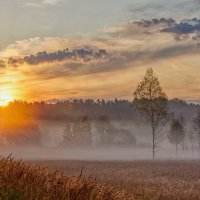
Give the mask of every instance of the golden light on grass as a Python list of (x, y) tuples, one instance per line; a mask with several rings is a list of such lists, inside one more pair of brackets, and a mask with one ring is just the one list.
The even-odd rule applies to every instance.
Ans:
[(7, 106), (13, 99), (13, 98), (10, 92), (8, 91), (0, 91), (0, 106)]
[(63, 176), (63, 172), (55, 171), (43, 168), (20, 161), (16, 161), (9, 157), (7, 158), (0, 157), (0, 198), (5, 200), (10, 199), (18, 199), (47, 200), (53, 199), (58, 200), (90, 200), (88, 199), (97, 200), (103, 200), (107, 199), (112, 200), (133, 200), (136, 198), (133, 198), (123, 190), (118, 190), (117, 188), (110, 186), (106, 184), (99, 184), (95, 178), (90, 177), (88, 178), (82, 175), (82, 171), (78, 177)]

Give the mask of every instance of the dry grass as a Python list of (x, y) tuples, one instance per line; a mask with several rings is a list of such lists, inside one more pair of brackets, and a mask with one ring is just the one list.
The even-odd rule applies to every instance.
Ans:
[[(144, 161), (122, 162), (100, 162), (78, 161), (35, 161), (33, 162), (41, 165), (37, 165), (29, 164), (22, 161), (16, 161), (10, 157), (6, 158), (1, 157), (0, 160), (0, 200), (130, 200), (134, 199), (141, 200), (200, 200), (200, 161)], [(42, 168), (47, 166), (52, 169)], [(81, 170), (82, 166), (84, 166), (83, 173)], [(97, 178), (93, 179), (90, 175)]]
[(21, 161), (16, 161), (10, 157), (6, 158), (1, 157), (0, 162), (0, 199), (3, 200), (123, 200), (134, 199), (130, 197), (124, 192), (118, 190), (114, 187), (111, 187), (107, 185), (103, 184), (98, 184), (95, 179), (91, 177), (87, 178), (81, 175), (80, 173), (78, 177), (64, 176), (62, 172), (57, 171), (53, 171), (46, 168), (42, 168), (38, 165), (39, 166), (34, 166)]
[(104, 183), (108, 183), (121, 189), (125, 189), (135, 197), (135, 199), (144, 200), (200, 200), (200, 161), (144, 161), (122, 162), (107, 162), (73, 161), (40, 161), (39, 163), (44, 166), (49, 166), (50, 168), (62, 170), (66, 174), (74, 176), (77, 176), (80, 170), (81, 166), (84, 166), (84, 170), (83, 173), (87, 176), (92, 174), (97, 177), (97, 181)]

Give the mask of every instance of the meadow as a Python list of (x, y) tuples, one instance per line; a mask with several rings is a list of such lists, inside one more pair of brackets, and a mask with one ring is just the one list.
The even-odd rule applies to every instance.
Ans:
[(89, 176), (96, 177), (96, 182), (103, 184), (108, 184), (115, 187), (120, 191), (124, 191), (128, 192), (133, 199), (144, 200), (200, 200), (200, 161), (195, 160), (181, 161), (174, 161), (170, 160), (170, 161), (123, 161), (110, 161), (102, 162), (94, 161), (34, 161), (42, 166), (48, 167), (55, 170), (59, 170), (63, 171), (65, 175), (77, 177), (82, 169), (83, 175), (87, 177)]
[(21, 160), (15, 160), (10, 157), (0, 157), (0, 199), (3, 200), (135, 200), (200, 200), (200, 161), (196, 160), (182, 160), (178, 161), (172, 160), (162, 160), (152, 161), (148, 160), (122, 161), (91, 161), (49, 160), (31, 160), (25, 162)]
[(128, 195), (125, 191), (119, 190), (106, 184), (102, 184), (98, 183), (95, 179), (91, 177), (87, 177), (83, 176), (81, 172), (78, 176), (64, 176), (62, 172), (57, 171), (53, 171), (49, 169), (42, 168), (38, 165), (31, 165), (22, 161), (17, 161), (10, 157), (5, 158), (1, 157), (0, 160), (0, 199), (3, 200), (117, 200), (134, 199)]

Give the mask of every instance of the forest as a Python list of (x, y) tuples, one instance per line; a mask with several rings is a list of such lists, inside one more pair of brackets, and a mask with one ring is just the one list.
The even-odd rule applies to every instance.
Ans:
[[(58, 135), (63, 138), (56, 144), (56, 146), (101, 146), (111, 145), (132, 146), (141, 145), (141, 142), (137, 142), (139, 137), (148, 135), (148, 124), (143, 115), (140, 114), (134, 107), (134, 102), (126, 100), (121, 100), (116, 98), (115, 100), (109, 100), (77, 99), (53, 102), (46, 101), (29, 103), (24, 101), (13, 101), (8, 106), (0, 108), (0, 119), (1, 145), (5, 146), (32, 145), (48, 146), (49, 134)], [(171, 116), (168, 120), (163, 131), (163, 138), (168, 141), (173, 145), (183, 147), (183, 143), (187, 143), (190, 145), (185, 145), (185, 148), (192, 145), (192, 148), (197, 148), (199, 139), (197, 127), (195, 124), (195, 120), (198, 116), (198, 111), (200, 110), (200, 106), (178, 99), (173, 99), (168, 102), (169, 112)], [(178, 134), (171, 134), (174, 132)]]

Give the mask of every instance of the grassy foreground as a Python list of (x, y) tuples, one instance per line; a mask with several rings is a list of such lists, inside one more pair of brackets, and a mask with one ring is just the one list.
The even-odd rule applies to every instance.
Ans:
[(107, 183), (115, 187), (126, 190), (130, 194), (138, 200), (200, 200), (200, 160), (181, 160), (177, 161), (173, 160), (157, 160), (153, 161), (149, 160), (127, 161), (83, 161), (51, 160), (41, 160), (39, 161), (35, 161), (33, 162), (42, 165), (40, 166), (48, 167), (55, 170), (60, 170), (64, 172), (64, 174), (71, 176), (79, 176), (81, 166), (84, 166), (83, 173), (86, 176), (92, 175), (95, 176), (98, 182), (103, 184)]
[(134, 199), (126, 194), (125, 192), (119, 191), (115, 188), (107, 185), (101, 185), (97, 183), (95, 179), (91, 177), (87, 178), (82, 176), (82, 174), (78, 177), (72, 177), (64, 176), (62, 172), (49, 170), (49, 169), (40, 167), (39, 165), (31, 165), (26, 163), (22, 161), (17, 161), (10, 157), (5, 158), (1, 156), (0, 161), (0, 200), (129, 200)]

